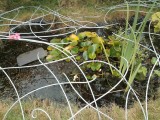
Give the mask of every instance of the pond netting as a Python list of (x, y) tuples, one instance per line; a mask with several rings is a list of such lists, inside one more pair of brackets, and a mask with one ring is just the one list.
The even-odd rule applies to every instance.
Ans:
[[(40, 96), (43, 96), (43, 90), (51, 87), (53, 88), (59, 86), (59, 92), (55, 91), (58, 95), (60, 91), (64, 98), (65, 102), (68, 106), (70, 114), (70, 119), (76, 119), (76, 116), (86, 109), (90, 108), (96, 111), (99, 119), (105, 118), (110, 120), (114, 119), (105, 112), (101, 111), (100, 106), (102, 106), (103, 102), (99, 106), (99, 100), (109, 97), (110, 93), (115, 93), (117, 97), (118, 96), (123, 94), (125, 100), (122, 105), (125, 109), (125, 119), (128, 119), (128, 107), (130, 103), (129, 98), (131, 93), (133, 98), (137, 101), (142, 111), (145, 120), (148, 120), (148, 93), (150, 86), (150, 84), (154, 70), (158, 68), (160, 64), (159, 59), (160, 58), (158, 42), (153, 41), (154, 37), (158, 38), (160, 36), (158, 33), (154, 33), (151, 27), (152, 22), (148, 18), (146, 23), (148, 29), (146, 31), (142, 31), (142, 36), (146, 39), (148, 39), (148, 44), (146, 44), (139, 42), (138, 45), (142, 50), (148, 51), (149, 52), (144, 54), (150, 54), (156, 58), (153, 65), (148, 66), (150, 70), (148, 73), (146, 78), (144, 95), (143, 103), (140, 95), (139, 95), (128, 81), (129, 76), (127, 74), (131, 72), (130, 67), (130, 62), (124, 56), (120, 56), (125, 64), (126, 68), (124, 72), (120, 71), (117, 65), (102, 59), (91, 59), (80, 62), (76, 60), (76, 55), (65, 49), (60, 45), (67, 45), (71, 42), (52, 43), (51, 40), (55, 38), (62, 39), (72, 34), (75, 34), (86, 31), (91, 31), (95, 32), (102, 37), (106, 37), (105, 29), (115, 28), (122, 25), (121, 24), (117, 17), (117, 20), (113, 22), (108, 22), (108, 16), (117, 12), (122, 12), (124, 13), (128, 11), (133, 13), (136, 11), (132, 9), (127, 9), (128, 6), (132, 7), (136, 7), (138, 5), (137, 1), (133, 1), (126, 3), (121, 4), (111, 7), (95, 7), (96, 10), (102, 11), (107, 13), (103, 16), (99, 15), (91, 16), (82, 16), (76, 12), (70, 16), (74, 15), (74, 18), (63, 15), (59, 13), (59, 10), (56, 11), (45, 7), (30, 6), (26, 7), (22, 6), (9, 11), (2, 11), (0, 15), (0, 38), (3, 43), (1, 46), (1, 64), (0, 68), (1, 72), (1, 79), (5, 78), (5, 83), (8, 83), (13, 88), (12, 90), (16, 93), (14, 97), (16, 101), (10, 107), (4, 116), (4, 119), (6, 119), (9, 113), (14, 107), (18, 103), (21, 110), (22, 119), (25, 119), (25, 115), (24, 113), (25, 109), (22, 104), (23, 99), (28, 97), (35, 92), (42, 91)], [(98, 90), (104, 92), (97, 95), (93, 84), (102, 81), (98, 75), (94, 75), (89, 80), (87, 76), (86, 70), (82, 69), (82, 66), (89, 63), (100, 63), (106, 66), (103, 70), (112, 68), (119, 76), (115, 83), (110, 85), (109, 89)], [(17, 52), (22, 53), (32, 50), (38, 46), (46, 48), (48, 45), (62, 53), (64, 57), (59, 59), (48, 62), (45, 60), (40, 59), (39, 53), (31, 57), (36, 58), (38, 62), (33, 63), (21, 66), (18, 66), (14, 60), (12, 60), (12, 52), (15, 59), (17, 56)], [(17, 72), (23, 75), (24, 74), (31, 69), (38, 67), (43, 70), (39, 74), (50, 74), (50, 82), (54, 78), (54, 83), (47, 84), (33, 88), (32, 90), (20, 94), (18, 88), (20, 89), (21, 84), (17, 85), (14, 84), (19, 78), (20, 80), (27, 79), (20, 76), (14, 80), (14, 76)], [(66, 92), (67, 86), (71, 87), (70, 88), (71, 94), (73, 93), (77, 96), (79, 101), (83, 101), (83, 105), (80, 105), (79, 110), (75, 112), (72, 109), (72, 102), (68, 96)], [(125, 37), (126, 32), (123, 28), (120, 33), (113, 30), (111, 34), (118, 38), (119, 40), (123, 40), (132, 42), (133, 44), (137, 44), (136, 42), (130, 39)], [(57, 73), (57, 71), (63, 69), (63, 66), (59, 69), (53, 67), (60, 63), (67, 64), (66, 60), (71, 60), (69, 65), (74, 67), (67, 67), (63, 72)], [(139, 3), (139, 6), (147, 9), (151, 7), (153, 3), (152, 1), (144, 1)], [(35, 117), (35, 111), (40, 111), (44, 113), (48, 118), (48, 119), (52, 119), (48, 113), (44, 110), (40, 108), (34, 108), (31, 114), (34, 119)], [(133, 23), (132, 19), (130, 23), (128, 21), (128, 26), (127, 34), (134, 32), (138, 36), (137, 31), (132, 31), (131, 25)], [(101, 19), (100, 23), (87, 20), (84, 20), (84, 18)], [(70, 72), (75, 67), (78, 73), (71, 77)], [(129, 87), (128, 91), (124, 95), (124, 92), (122, 94), (116, 94), (118, 92), (124, 91), (127, 85)], [(36, 76), (36, 71), (30, 72), (26, 75), (30, 79), (29, 75)], [(144, 15), (151, 11), (145, 11), (139, 10), (139, 13), (142, 13)], [(160, 8), (160, 3), (156, 2), (154, 8)], [(81, 84), (85, 92), (81, 92), (77, 87), (81, 87)], [(85, 91), (90, 95), (90, 99), (87, 99)], [(143, 20), (139, 20), (137, 23), (137, 26), (141, 24)], [(147, 65), (147, 61), (143, 60), (142, 64)], [(126, 23), (125, 19), (123, 22), (124, 26), (121, 26), (125, 28)], [(26, 10), (33, 14), (26, 14)], [(35, 47), (30, 47), (31, 43), (33, 43)], [(4, 50), (3, 48), (8, 45), (10, 46)], [(120, 87), (121, 83), (124, 88)], [(14, 45), (15, 47), (9, 51)], [(112, 75), (110, 75), (113, 81)], [(62, 77), (65, 80), (61, 80)], [(104, 106), (106, 104), (104, 101)], [(22, 19), (21, 17), (25, 17)]]

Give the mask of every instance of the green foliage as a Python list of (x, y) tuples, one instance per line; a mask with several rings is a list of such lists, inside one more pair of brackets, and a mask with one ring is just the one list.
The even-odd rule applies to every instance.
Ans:
[[(153, 65), (156, 63), (157, 59), (156, 57), (152, 57), (151, 62)], [(159, 63), (155, 64), (158, 65), (158, 64)]]
[(121, 45), (122, 47), (122, 42), (119, 40), (115, 38), (117, 37), (113, 36), (108, 36), (109, 40), (108, 44), (110, 47), (105, 50), (107, 50), (110, 57), (115, 57), (120, 58), (121, 52), (121, 48), (122, 50)]
[(84, 60), (88, 60), (88, 55), (86, 50), (85, 52), (84, 50), (83, 55)]
[(155, 13), (151, 16), (151, 20), (154, 25), (154, 32), (160, 32), (160, 12), (157, 12)]
[[(129, 68), (130, 72), (128, 83), (131, 85), (135, 79), (136, 75), (139, 78), (137, 74), (139, 73), (137, 72), (144, 73), (141, 75), (145, 76), (146, 72), (145, 68), (142, 67), (139, 58), (137, 57), (139, 50), (139, 43), (142, 37), (142, 32), (143, 32), (146, 25), (146, 23), (149, 18), (155, 4), (154, 2), (150, 8), (149, 12), (147, 13), (140, 26), (137, 29), (137, 24), (138, 18), (140, 7), (140, 0), (138, 0), (138, 3), (137, 8), (135, 14), (134, 20), (132, 26), (129, 26), (128, 19), (129, 21), (129, 7), (127, 4), (127, 17), (126, 22), (125, 35), (124, 33), (123, 37), (128, 40), (123, 40), (122, 51), (122, 57), (124, 57), (128, 62), (128, 67), (126, 62), (123, 58), (121, 58), (120, 63), (120, 70), (124, 76), (125, 71), (126, 73), (127, 68)], [(127, 92), (129, 88), (129, 85), (127, 85), (125, 92)], [(130, 30), (130, 32), (127, 31)], [(128, 41), (129, 40), (131, 41)]]
[(137, 80), (145, 80), (145, 79), (147, 75), (147, 68), (145, 66), (141, 66), (138, 71), (136, 77)]
[(159, 78), (160, 76), (160, 70), (154, 70), (154, 74), (156, 74)]
[(98, 71), (101, 67), (101, 63), (95, 62), (91, 62), (93, 63), (89, 63), (87, 66), (87, 68), (91, 68), (92, 71)]
[[(105, 39), (99, 36), (94, 32), (85, 31), (85, 32), (78, 33), (77, 35), (73, 34), (62, 39), (55, 39), (51, 40), (51, 43), (56, 44), (62, 48), (60, 49), (69, 55), (71, 54), (76, 55), (75, 59), (79, 62), (82, 62), (88, 60), (95, 60), (95, 59), (107, 61), (109, 63), (112, 58), (116, 58), (116, 60), (111, 64), (117, 65), (118, 63), (121, 73), (124, 75), (127, 69), (129, 69), (128, 76), (129, 74), (129, 83), (131, 85), (135, 79), (138, 80), (145, 80), (148, 71), (146, 67), (142, 65), (142, 56), (140, 53), (142, 52), (139, 47), (139, 43), (142, 37), (142, 33), (147, 20), (148, 16), (146, 17), (138, 29), (136, 27), (138, 16), (138, 12), (137, 12), (132, 26), (131, 27), (131, 28), (128, 27), (128, 22), (129, 14), (126, 21), (126, 29), (125, 34), (123, 34), (124, 39), (114, 36), (115, 35), (110, 36), (109, 35), (107, 39)], [(56, 60), (65, 57), (65, 55), (61, 52), (53, 47), (54, 46), (50, 46), (46, 49), (48, 49), (49, 53), (46, 59), (49, 61)], [(97, 62), (94, 62), (84, 65), (84, 69), (89, 69), (94, 72), (96, 71), (100, 71), (101, 68), (103, 64)], [(113, 70), (112, 70), (111, 66), (109, 66), (111, 72), (113, 76), (120, 77), (120, 75), (117, 71)], [(120, 57), (120, 56), (124, 57), (128, 62), (128, 67), (125, 60)], [(152, 58), (154, 60), (151, 60), (152, 64), (155, 63), (156, 59)], [(155, 71), (155, 75), (159, 75), (159, 71)], [(87, 78), (92, 79), (91, 75), (87, 75)], [(125, 92), (127, 92), (129, 88), (129, 85), (126, 88)], [(122, 35), (121, 31), (118, 33)], [(57, 44), (59, 43), (66, 43), (64, 44)], [(125, 39), (129, 39), (131, 41), (129, 41)], [(128, 29), (130, 29), (131, 30), (129, 32)]]
[[(110, 62), (109, 59), (109, 57), (115, 57), (119, 58), (120, 57), (121, 47), (120, 48), (121, 44), (119, 40), (118, 42), (113, 36), (109, 36), (108, 39), (109, 40), (103, 39), (104, 38), (98, 36), (95, 32), (91, 32), (85, 31), (87, 32), (82, 32), (76, 35), (74, 34), (70, 34), (72, 35), (65, 37), (67, 38), (59, 39), (52, 39), (50, 42), (59, 46), (62, 48), (61, 50), (68, 54), (70, 53), (74, 55), (77, 55), (75, 59), (78, 61), (92, 60), (102, 58), (104, 59), (104, 54), (105, 54), (107, 61)], [(52, 46), (48, 46), (47, 49), (49, 54), (48, 55), (46, 58), (47, 61), (50, 61), (59, 59), (64, 57), (65, 55), (61, 52)], [(87, 65), (87, 68), (91, 69), (93, 71), (98, 71), (101, 67), (102, 65), (99, 63), (91, 63)], [(61, 44), (64, 43), (66, 44)]]
[[(99, 46), (98, 44), (94, 44), (94, 42), (90, 39), (97, 36), (96, 33), (88, 32), (82, 32), (84, 33), (79, 33), (78, 36), (74, 34), (71, 34), (70, 36), (63, 39), (54, 39), (49, 42), (57, 44), (60, 43), (68, 43), (66, 42), (70, 43), (66, 45), (62, 44), (59, 45), (64, 48), (63, 51), (67, 53), (68, 52), (69, 52), (74, 55), (79, 55), (80, 54), (82, 53), (82, 57), (79, 56), (75, 57), (77, 58), (75, 59), (80, 61), (83, 57), (83, 60), (94, 59), (96, 58), (96, 51), (97, 51)], [(46, 59), (49, 61), (54, 60), (60, 59), (62, 57), (62, 53), (55, 49), (50, 46), (47, 49), (49, 50), (49, 54)], [(87, 37), (88, 41), (84, 40), (85, 37)], [(94, 67), (90, 68), (94, 70)], [(79, 42), (80, 41), (82, 42)]]

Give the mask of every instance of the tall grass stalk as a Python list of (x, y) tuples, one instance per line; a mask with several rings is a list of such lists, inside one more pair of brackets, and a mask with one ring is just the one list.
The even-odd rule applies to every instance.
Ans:
[[(108, 55), (104, 46), (103, 42), (101, 41), (102, 48), (104, 52), (107, 62), (110, 64), (110, 59), (109, 61)], [(112, 74), (113, 76), (113, 70), (111, 66), (109, 66)]]
[[(133, 26), (129, 25), (129, 6), (127, 2), (127, 12), (126, 25), (124, 38), (128, 39), (132, 41), (123, 41), (122, 49), (122, 53), (121, 55), (128, 60), (129, 65), (128, 67), (130, 67), (129, 79), (128, 81), (129, 85), (126, 86), (125, 92), (127, 92), (129, 88), (130, 87), (128, 86), (132, 84), (135, 78), (137, 73), (141, 66), (141, 62), (137, 62), (136, 57), (137, 54), (139, 50), (139, 43), (142, 37), (142, 32), (143, 32), (146, 25), (147, 21), (150, 16), (150, 14), (153, 9), (155, 3), (152, 4), (152, 6), (149, 11), (146, 15), (138, 29), (137, 28), (138, 19), (140, 7), (140, 0), (138, 0), (138, 4), (136, 10), (134, 20), (132, 25)], [(127, 68), (126, 62), (122, 59), (120, 61), (120, 71), (124, 74)]]

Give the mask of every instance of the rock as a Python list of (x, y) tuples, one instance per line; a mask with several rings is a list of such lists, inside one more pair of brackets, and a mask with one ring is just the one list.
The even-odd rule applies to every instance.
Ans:
[(42, 48), (38, 48), (36, 49), (35, 49), (31, 51), (21, 54), (17, 57), (17, 62), (18, 66), (22, 66), (31, 62), (32, 62), (36, 60), (38, 60), (37, 55), (39, 52), (39, 58), (45, 58), (43, 57), (47, 56), (47, 51), (46, 51)]

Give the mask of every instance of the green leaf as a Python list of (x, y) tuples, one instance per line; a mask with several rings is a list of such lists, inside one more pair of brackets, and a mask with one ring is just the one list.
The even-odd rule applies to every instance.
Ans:
[(120, 77), (120, 73), (116, 70), (113, 70), (113, 71), (112, 75), (118, 77)]
[(104, 43), (104, 41), (102, 37), (96, 36), (98, 37), (93, 37), (92, 40), (93, 43), (98, 44)]
[(96, 70), (99, 70), (101, 67), (101, 63), (96, 63), (95, 66), (96, 66)]
[(81, 56), (76, 56), (76, 60), (80, 60), (81, 58)]
[(135, 69), (129, 79), (130, 80), (128, 80), (129, 85), (128, 85), (127, 86), (125, 90), (125, 94), (129, 89), (129, 86), (130, 85), (133, 83), (134, 80), (137, 74), (139, 69), (140, 69), (141, 65), (140, 63)]
[(68, 40), (67, 39), (63, 39), (62, 38), (61, 43), (68, 43)]
[(90, 69), (91, 67), (92, 71), (98, 71), (101, 67), (101, 63), (96, 63), (94, 62), (90, 64)]
[(88, 60), (88, 56), (87, 51), (84, 51), (83, 54), (83, 58), (86, 60)]
[(96, 68), (94, 64), (91, 65), (91, 70), (94, 71), (96, 70)]
[(85, 42), (81, 42), (81, 47), (83, 47), (90, 46), (92, 42), (91, 41), (87, 41)]
[(160, 71), (158, 70), (154, 70), (154, 72), (159, 78), (160, 76)]
[(65, 45), (63, 44), (58, 44), (58, 43), (62, 43), (62, 40), (60, 39), (55, 39), (55, 38), (51, 40), (50, 43), (55, 43), (56, 44), (57, 43), (57, 45), (63, 47)]
[(72, 61), (69, 59), (64, 60), (67, 62), (68, 62)]
[[(151, 62), (153, 65), (156, 63), (157, 59), (156, 57), (152, 57)], [(158, 63), (157, 64), (158, 66)]]
[(92, 76), (88, 75), (86, 75), (87, 79), (91, 80), (92, 78)]
[(88, 53), (95, 53), (97, 49), (99, 46), (98, 44), (94, 44), (88, 47)]
[(98, 35), (94, 32), (89, 32), (88, 31), (80, 33), (82, 34), (89, 38), (96, 37)]
[(95, 59), (96, 58), (96, 54), (94, 53), (89, 53), (89, 58), (91, 59)]
[(154, 32), (159, 32), (160, 30), (160, 12), (158, 12), (154, 13), (151, 17), (151, 20), (154, 25)]
[(95, 59), (96, 58), (96, 54), (95, 53), (99, 45), (98, 44), (94, 44), (88, 47), (88, 51), (87, 51), (90, 59)]
[(50, 43), (60, 43), (61, 41), (61, 39), (55, 39), (55, 38), (51, 40)]
[(61, 56), (61, 52), (59, 50), (55, 49), (53, 49), (53, 50), (49, 52), (49, 54), (55, 57), (59, 56), (60, 54)]
[(117, 51), (114, 46), (110, 48), (110, 52), (109, 52), (111, 57), (120, 57), (121, 53), (120, 55), (120, 51)]
[(78, 43), (78, 41), (73, 41), (69, 44), (72, 46), (76, 46)]
[(107, 56), (108, 58), (110, 55), (110, 49), (105, 49)]
[(77, 46), (73, 48), (72, 47), (71, 52), (73, 54), (77, 54), (79, 52), (79, 48)]
[(87, 68), (91, 68), (92, 64), (93, 63), (89, 63), (88, 65), (87, 63)]
[(143, 66), (138, 70), (138, 73), (142, 73), (146, 78), (147, 72), (147, 68)]
[(84, 39), (86, 36), (87, 35), (83, 32), (82, 32), (77, 35), (79, 38), (80, 39)]

